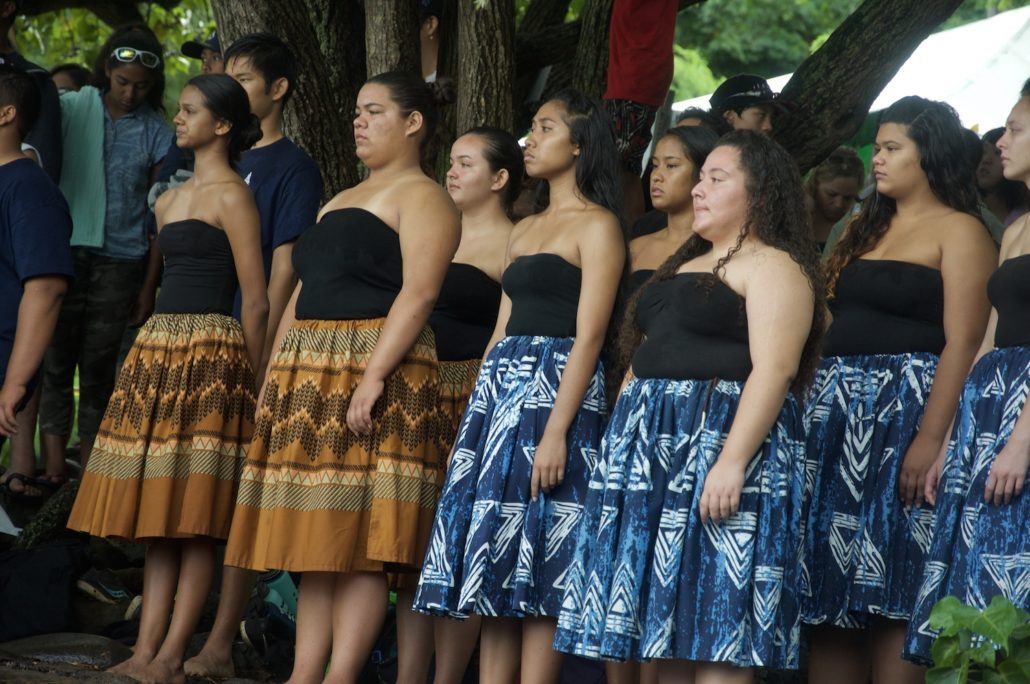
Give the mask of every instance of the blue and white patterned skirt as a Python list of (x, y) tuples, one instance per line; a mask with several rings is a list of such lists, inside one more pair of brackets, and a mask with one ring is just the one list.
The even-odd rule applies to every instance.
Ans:
[(1011, 436), (1018, 417), (1025, 408), (1030, 387), (1030, 346), (995, 349), (980, 359), (965, 382), (952, 436), (938, 489), (936, 526), (906, 644), (906, 657), (928, 663), (935, 634), (929, 628), (928, 619), (935, 602), (946, 596), (955, 596), (968, 605), (983, 609), (995, 595), (1004, 595), (1021, 609), (1030, 609), (1030, 491), (1025, 491), (1010, 503), (998, 506), (984, 501), (986, 481), (994, 461)]
[(803, 533), (804, 441), (801, 405), (789, 396), (769, 436), (748, 466), (738, 511), (725, 522), (700, 524), (699, 505), (706, 476), (719, 456), (737, 408), (743, 383), (727, 381), (632, 379), (621, 393), (603, 442), (601, 458), (591, 477), (589, 495), (554, 644), (556, 649), (589, 657), (617, 660), (682, 659), (739, 665), (797, 668), (800, 624), (798, 587)]
[(823, 359), (804, 413), (808, 431), (807, 456), (811, 486), (806, 543), (803, 618), (806, 623), (855, 628), (864, 626), (871, 614), (904, 621), (910, 619), (921, 580), (924, 556), (929, 549), (935, 514), (928, 504), (906, 511), (898, 494), (898, 480), (904, 455), (916, 435), (934, 377), (939, 357), (928, 353), (907, 354), (829, 357)]
[(568, 434), (565, 476), (561, 485), (531, 501), (530, 482), (535, 448), (544, 432), (574, 340), (570, 338), (515, 336), (502, 339), (484, 361), (462, 422), (434, 522), (433, 530), (414, 602), (416, 611), (459, 618), (475, 613), (490, 616), (557, 616), (575, 546), (575, 530), (582, 516), (588, 480), (595, 463), (605, 423), (604, 375), (599, 363)]

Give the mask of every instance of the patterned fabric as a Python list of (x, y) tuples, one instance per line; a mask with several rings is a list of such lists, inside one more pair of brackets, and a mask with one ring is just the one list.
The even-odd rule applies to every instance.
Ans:
[(374, 432), (360, 437), (348, 429), (345, 418), (350, 398), (360, 381), (386, 319), (362, 320), (298, 320), (285, 335), (271, 365), (257, 417), (253, 444), (242, 475), (232, 531), (226, 553), (226, 564), (261, 570), (272, 568), (294, 571), (379, 571), (416, 569), (425, 551), (442, 476), (443, 458), (439, 448), (439, 379), (432, 330), (424, 328), (412, 349), (388, 378), (373, 411)]
[(443, 453), (449, 454), (454, 444), (467, 406), (479, 373), (481, 358), (462, 361), (440, 361), (441, 386), (440, 391), (440, 404), (443, 422), (441, 433)]
[(934, 377), (939, 357), (928, 353), (833, 357), (823, 358), (804, 414), (808, 431), (807, 454), (811, 494), (805, 557), (806, 584), (802, 618), (808, 623), (855, 628), (864, 626), (869, 614), (906, 621), (910, 618), (922, 576), (922, 563), (929, 548), (935, 512), (927, 505), (906, 511), (898, 495), (898, 478), (904, 455), (916, 434)]
[(767, 440), (749, 464), (738, 512), (722, 523), (700, 523), (698, 509), (707, 474), (719, 456), (736, 411), (743, 383), (726, 381), (632, 379), (619, 397), (602, 446), (602, 454), (590, 480), (588, 499), (555, 638), (555, 649), (589, 657), (617, 660), (678, 659), (729, 663), (739, 666), (797, 667), (800, 627), (798, 586), (803, 527), (804, 441), (801, 406), (789, 396)]
[(530, 483), (535, 448), (543, 434), (573, 342), (573, 338), (514, 336), (504, 338), (492, 349), (482, 367), (462, 422), (439, 506), (413, 609), (427, 613), (463, 618), (473, 613), (492, 616), (557, 616), (575, 546), (574, 531), (582, 515), (587, 482), (594, 465), (604, 423), (605, 406), (603, 373), (599, 363), (568, 433), (564, 483), (531, 502)]
[(998, 506), (983, 501), (986, 481), (994, 461), (1011, 436), (1018, 417), (1025, 409), (1030, 388), (1030, 346), (996, 349), (982, 357), (966, 380), (938, 490), (936, 526), (906, 644), (906, 656), (928, 664), (934, 635), (928, 624), (930, 611), (939, 599), (951, 595), (976, 608), (985, 608), (994, 596), (1003, 595), (1023, 610), (1030, 609), (1030, 494), (1026, 490), (1009, 504)]
[(624, 99), (604, 99), (603, 103), (612, 120), (616, 142), (623, 168), (636, 175), (640, 175), (643, 165), (643, 157), (652, 139), (652, 127), (654, 123), (658, 107), (650, 104), (645, 104)]
[(228, 535), (237, 483), (253, 427), (254, 381), (240, 325), (230, 317), (214, 314), (156, 314), (143, 326), (122, 369), (95, 442), (68, 524), (69, 528), (100, 536), (138, 540), (203, 536), (225, 539)]

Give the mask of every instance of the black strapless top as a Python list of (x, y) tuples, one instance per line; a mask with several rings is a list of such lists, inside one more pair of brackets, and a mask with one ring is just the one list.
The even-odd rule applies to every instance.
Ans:
[(429, 320), (435, 334), (437, 355), (441, 361), (459, 361), (481, 358), (495, 327), (501, 294), (501, 286), (483, 271), (473, 265), (462, 263), (452, 263), (447, 270), (434, 310)]
[(231, 315), (237, 286), (236, 270), (229, 239), (224, 231), (201, 220), (189, 219), (167, 223), (158, 233), (158, 245), (164, 258), (164, 272), (161, 286), (155, 305), (155, 313), (167, 314), (188, 313), (211, 313)]
[(994, 344), (999, 348), (1021, 346), (1030, 346), (1030, 253), (1006, 259), (991, 276), (987, 285), (988, 296), (998, 315)]
[(297, 241), (293, 251), (292, 262), (302, 284), (296, 307), (296, 319), (345, 320), (381, 318), (387, 315), (403, 283), (402, 258), (398, 233), (374, 214), (364, 209), (351, 207), (327, 212), (317, 224), (304, 232)]
[(654, 274), (655, 270), (653, 269), (640, 269), (631, 272), (628, 278), (626, 297), (630, 297)]
[(940, 354), (945, 344), (943, 321), (943, 280), (939, 270), (914, 263), (892, 260), (855, 259), (841, 271), (834, 296), (830, 303), (833, 321), (825, 340), (823, 354), (827, 356), (916, 353), (921, 352)]
[(574, 337), (576, 332), (576, 317), (582, 280), (581, 270), (558, 255), (550, 253), (540, 253), (516, 258), (503, 273), (501, 286), (512, 302), (511, 313), (506, 328), (506, 336), (527, 335), (557, 337)]
[(711, 273), (685, 272), (668, 279), (654, 282), (643, 291), (638, 302), (635, 319), (646, 337), (632, 358), (632, 368), (635, 377), (683, 380), (690, 379), (702, 380), (719, 379), (745, 381), (752, 369), (744, 298)]

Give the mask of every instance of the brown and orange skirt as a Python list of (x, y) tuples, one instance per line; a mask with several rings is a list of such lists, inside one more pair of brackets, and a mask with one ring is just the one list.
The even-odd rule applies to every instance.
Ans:
[(285, 335), (269, 369), (263, 400), (257, 414), (254, 438), (243, 472), (225, 562), (230, 565), (262, 570), (272, 568), (294, 571), (375, 572), (417, 569), (421, 565), (431, 530), (436, 503), (442, 483), (445, 457), (440, 448), (439, 377), (433, 332), (425, 327), (411, 350), (386, 381), (384, 391), (373, 410), (374, 431), (359, 437), (347, 428), (346, 414), (351, 396), (361, 379), (386, 319), (363, 320), (304, 320), (296, 322)]
[(96, 536), (138, 540), (202, 537), (227, 538), (239, 479), (253, 427), (254, 379), (239, 323), (230, 317), (217, 314), (154, 314), (141, 329), (123, 365), (102, 421), (67, 526)]

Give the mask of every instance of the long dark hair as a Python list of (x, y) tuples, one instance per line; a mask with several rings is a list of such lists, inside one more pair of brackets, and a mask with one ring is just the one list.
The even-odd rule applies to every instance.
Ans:
[[(1030, 190), (1024, 183), (1003, 178), (995, 190), (999, 193), (1007, 211), (1011, 212), (1016, 209), (1030, 207)], [(981, 139), (994, 147), (1005, 132), (1005, 128), (1001, 127), (987, 131)]]
[(428, 83), (411, 73), (404, 71), (388, 71), (369, 78), (366, 83), (383, 85), (387, 88), (394, 103), (398, 105), (402, 116), (406, 118), (415, 111), (421, 113), (423, 133), (419, 140), (421, 154), (424, 164), (433, 156), (437, 142), (437, 132), (440, 116), (438, 107), (454, 102), (456, 94), (452, 82), (448, 79), (442, 78), (433, 83)]
[(575, 179), (578, 190), (586, 199), (612, 212), (622, 223), (622, 197), (619, 178), (618, 152), (611, 120), (599, 101), (575, 89), (565, 88), (556, 93), (548, 100), (560, 103), (564, 109), (563, 120), (569, 130), (571, 143), (581, 148), (575, 163)]
[[(880, 117), (879, 124), (896, 123), (907, 127), (907, 135), (915, 144), (920, 156), (920, 164), (933, 194), (944, 205), (974, 217), (982, 223), (979, 207), (979, 200), (973, 169), (970, 164), (964, 130), (954, 109), (947, 104), (915, 96), (907, 96), (899, 100), (886, 109)], [(826, 267), (829, 290), (831, 295), (841, 271), (850, 262), (873, 249), (887, 231), (896, 212), (896, 200), (875, 191), (863, 204), (861, 211), (850, 223), (829, 257)]]
[(521, 192), (523, 178), (525, 170), (523, 153), (515, 137), (507, 131), (493, 126), (478, 126), (466, 131), (463, 135), (473, 135), (479, 137), (484, 143), (482, 153), (491, 171), (495, 173), (502, 169), (506, 170), (508, 174), (508, 179), (501, 196), (502, 206), (510, 217), (512, 206)]
[(165, 87), (164, 56), (162, 45), (153, 32), (145, 24), (133, 23), (116, 28), (101, 48), (94, 64), (94, 83), (102, 91), (108, 90), (111, 84), (106, 69), (113, 69), (124, 64), (111, 55), (115, 48), (128, 47), (152, 53), (158, 56), (161, 62), (153, 68), (138, 64), (153, 75), (154, 81), (147, 94), (146, 101), (154, 111), (164, 112), (163, 100)]
[[(796, 163), (780, 145), (766, 136), (749, 130), (737, 130), (722, 136), (715, 148), (727, 146), (738, 150), (748, 198), (745, 221), (734, 247), (716, 263), (711, 278), (719, 278), (727, 263), (740, 249), (745, 239), (752, 236), (766, 245), (786, 252), (800, 267), (808, 279), (815, 301), (812, 325), (790, 390), (799, 395), (811, 383), (817, 366), (825, 316), (825, 291), (818, 253), (810, 238), (808, 225), (809, 217), (804, 199), (801, 178)], [(619, 360), (627, 368), (642, 338), (642, 332), (636, 322), (636, 309), (641, 294), (654, 282), (672, 278), (683, 264), (712, 250), (712, 244), (695, 233), (680, 247), (630, 299), (619, 337)]]
[(669, 137), (675, 138), (680, 145), (684, 154), (693, 164), (692, 178), (695, 183), (699, 180), (700, 171), (708, 155), (715, 147), (719, 139), (718, 135), (710, 129), (700, 126), (677, 126), (669, 129), (657, 142)]
[(203, 97), (205, 106), (216, 120), (224, 121), (230, 124), (231, 129), (228, 135), (228, 153), (230, 163), (235, 167), (243, 151), (251, 148), (262, 136), (259, 120), (251, 111), (247, 93), (235, 79), (224, 74), (207, 74), (191, 78), (186, 85), (196, 87)]

